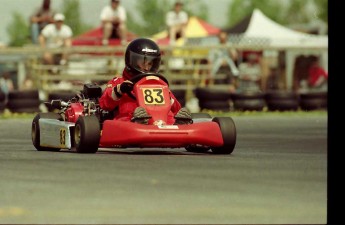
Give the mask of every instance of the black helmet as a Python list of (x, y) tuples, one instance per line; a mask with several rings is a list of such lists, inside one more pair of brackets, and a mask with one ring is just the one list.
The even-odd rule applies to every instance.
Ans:
[[(138, 38), (129, 43), (126, 50), (125, 55), (125, 59), (126, 69), (132, 76), (136, 76), (137, 74), (144, 73), (157, 73), (161, 62), (161, 55), (159, 46), (153, 41), (149, 39), (145, 38)], [(145, 69), (137, 63), (145, 64), (149, 64), (149, 67)]]

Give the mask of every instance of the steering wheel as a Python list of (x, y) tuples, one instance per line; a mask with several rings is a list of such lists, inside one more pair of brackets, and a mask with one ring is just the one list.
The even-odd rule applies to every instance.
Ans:
[(134, 84), (136, 83), (143, 78), (149, 76), (154, 76), (158, 77), (163, 80), (163, 81), (169, 85), (168, 81), (162, 74), (156, 73), (141, 73), (128, 80), (130, 81)]
[[(169, 86), (169, 82), (168, 81), (162, 74), (156, 73), (143, 73), (139, 74), (128, 80), (130, 81), (134, 84), (135, 84), (140, 80), (145, 77), (150, 76), (155, 76), (161, 79)], [(134, 93), (131, 92), (127, 93), (128, 96), (135, 100), (136, 100), (136, 97), (132, 94)]]

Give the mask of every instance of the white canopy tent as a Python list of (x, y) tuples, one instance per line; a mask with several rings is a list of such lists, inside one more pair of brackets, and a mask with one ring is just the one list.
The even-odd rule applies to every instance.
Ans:
[(246, 30), (243, 34), (241, 40), (239, 44), (247, 44), (248, 40), (259, 39), (265, 39), (268, 41), (268, 45), (272, 47), (289, 48), (289, 47), (294, 48), (298, 47), (307, 48), (328, 48), (328, 35), (318, 35), (308, 34), (296, 31), (283, 26), (277, 23), (266, 16), (258, 9), (254, 9), (251, 19)]
[(328, 35), (315, 35), (303, 33), (285, 27), (273, 21), (262, 13), (259, 9), (254, 9), (251, 19), (247, 28), (243, 34), (238, 44), (243, 45), (250, 43), (256, 39), (266, 40), (269, 47), (286, 49), (286, 78), (287, 88), (291, 89), (293, 81), (293, 73), (294, 61), (297, 55), (304, 54), (315, 54), (321, 56), (321, 62), (323, 67), (328, 70)]

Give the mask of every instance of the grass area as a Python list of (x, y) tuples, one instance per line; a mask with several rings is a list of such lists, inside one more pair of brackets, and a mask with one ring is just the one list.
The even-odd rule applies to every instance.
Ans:
[(12, 113), (8, 111), (3, 111), (5, 112), (0, 113), (0, 119), (14, 119), (18, 118), (22, 119), (26, 119), (30, 118), (33, 119), (36, 114), (34, 113)]
[[(319, 115), (323, 115), (327, 116), (328, 113), (327, 110), (322, 110), (304, 111), (300, 110), (296, 111), (280, 111), (282, 112), (276, 111), (242, 111), (222, 112), (218, 111), (204, 110), (203, 113), (208, 113), (212, 116), (232, 116), (230, 117), (237, 116), (289, 116), (308, 116)], [(27, 119), (33, 119), (36, 114), (34, 113), (12, 113), (6, 110), (4, 112), (0, 113), (0, 119), (12, 119), (16, 118)]]

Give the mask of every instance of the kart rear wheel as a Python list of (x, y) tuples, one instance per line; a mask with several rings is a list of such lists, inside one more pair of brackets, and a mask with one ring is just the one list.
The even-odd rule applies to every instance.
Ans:
[(219, 123), (218, 124), (221, 130), (222, 135), (224, 144), (220, 147), (213, 147), (211, 148), (213, 153), (218, 154), (230, 154), (233, 152), (236, 142), (236, 129), (235, 124), (232, 118), (230, 117), (215, 117), (211, 120), (217, 123)]
[(31, 129), (32, 142), (35, 148), (39, 151), (59, 151), (60, 149), (61, 148), (56, 148), (44, 147), (40, 146), (40, 132), (39, 119), (43, 118), (48, 119), (54, 119), (62, 121), (63, 119), (61, 115), (56, 113), (49, 112), (47, 113), (38, 113), (34, 118), (32, 122), (32, 131)]
[(74, 136), (76, 151), (79, 153), (93, 153), (97, 152), (99, 146), (100, 138), (100, 124), (98, 118), (95, 116), (79, 116), (79, 117), (75, 125)]

